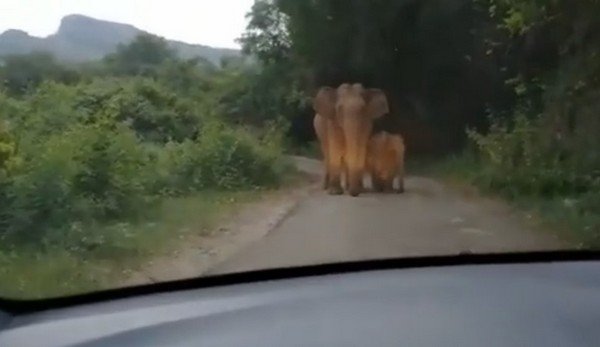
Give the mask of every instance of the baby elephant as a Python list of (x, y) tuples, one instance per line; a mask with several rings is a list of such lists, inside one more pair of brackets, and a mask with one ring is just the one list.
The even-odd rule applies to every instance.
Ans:
[(368, 149), (367, 163), (373, 184), (373, 190), (379, 192), (383, 191), (388, 192), (394, 191), (394, 179), (398, 176), (399, 184), (396, 192), (400, 193), (404, 192), (404, 159), (405, 147), (403, 139), (400, 135), (391, 134), (383, 131), (373, 135), (370, 139)]

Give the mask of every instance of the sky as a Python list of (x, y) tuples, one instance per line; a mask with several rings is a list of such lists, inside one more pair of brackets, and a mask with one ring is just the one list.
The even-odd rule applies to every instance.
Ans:
[(130, 24), (149, 32), (169, 39), (218, 47), (240, 48), (234, 40), (244, 31), (246, 24), (245, 14), (250, 10), (254, 0), (0, 0), (0, 33), (8, 29), (19, 29), (27, 32), (31, 35), (44, 37), (57, 31), (62, 16), (73, 14), (81, 14), (100, 19)]

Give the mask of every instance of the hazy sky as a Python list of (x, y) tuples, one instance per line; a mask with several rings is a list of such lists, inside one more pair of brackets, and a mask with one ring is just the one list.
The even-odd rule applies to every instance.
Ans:
[(222, 47), (239, 47), (234, 41), (243, 31), (246, 24), (245, 15), (250, 9), (255, 0), (0, 0), (0, 32), (10, 29), (21, 29), (34, 36), (46, 36), (53, 33), (57, 30), (62, 17), (69, 14), (81, 14), (101, 19), (131, 24), (146, 31), (171, 39)]

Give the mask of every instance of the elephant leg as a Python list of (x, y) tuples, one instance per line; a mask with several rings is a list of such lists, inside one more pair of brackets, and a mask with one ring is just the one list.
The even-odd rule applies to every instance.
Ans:
[(329, 176), (328, 189), (329, 194), (334, 195), (338, 195), (343, 194), (343, 191), (341, 181), (341, 176), (340, 174), (333, 173)]
[(352, 146), (347, 146), (347, 157), (348, 187), (348, 193), (352, 196), (357, 196), (364, 191), (364, 178), (367, 166), (366, 159), (366, 141), (357, 140), (358, 144), (351, 142), (353, 142), (352, 136), (348, 136), (345, 143), (352, 143)]
[(329, 175), (330, 166), (329, 159), (327, 155), (324, 155), (323, 168), (324, 166), (323, 178), (322, 185), (322, 189), (327, 190), (329, 186), (329, 181), (330, 173)]
[(363, 141), (364, 145), (359, 150), (357, 182), (358, 192), (364, 192), (365, 190), (364, 179), (365, 181), (365, 175), (369, 170), (367, 158), (367, 151), (368, 135)]
[(395, 190), (397, 194), (398, 193), (404, 193), (405, 190), (404, 185), (404, 177), (403, 175), (399, 175), (398, 178), (398, 189)]
[(363, 192), (365, 191), (364, 186), (364, 182), (365, 176), (364, 172), (360, 174), (359, 184), (358, 182), (359, 189), (362, 193)]
[(373, 190), (376, 192), (382, 192), (383, 190), (383, 186), (381, 181), (376, 175), (372, 175), (372, 180)]
[(347, 168), (345, 164), (342, 159), (341, 169), (340, 172), (341, 172), (340, 177), (340, 184), (342, 188), (343, 191), (345, 192), (347, 188)]
[(343, 192), (341, 179), (344, 172), (344, 145), (343, 134), (339, 128), (334, 124), (330, 123), (328, 133), (329, 134), (328, 153), (327, 157), (329, 163), (327, 173), (328, 171), (328, 192), (333, 195), (343, 194)]
[(329, 186), (329, 158), (328, 149), (326, 144), (323, 140), (321, 146), (322, 151), (324, 167), (323, 181), (322, 188), (325, 190), (327, 190)]
[(327, 190), (329, 186), (329, 168), (330, 166), (329, 161), (327, 157), (326, 156), (323, 162), (324, 171), (323, 174), (322, 189)]
[(328, 193), (334, 195), (338, 195), (343, 193), (341, 178), (344, 168), (341, 154), (340, 156), (330, 157), (330, 163), (328, 173)]
[(343, 170), (342, 168), (343, 176), (343, 180), (342, 185), (345, 192), (348, 192), (349, 188), (349, 170), (347, 165), (343, 160), (342, 164)]
[(313, 124), (315, 131), (320, 147), (322, 156), (324, 172), (323, 175), (323, 181), (322, 186), (324, 190), (328, 189), (329, 172), (328, 174), (329, 166), (329, 140), (328, 125), (327, 121), (322, 115), (316, 114), (313, 121)]
[(392, 178), (387, 178), (383, 183), (384, 192), (389, 193), (394, 191), (393, 183), (394, 181), (394, 177), (392, 175)]
[(399, 158), (399, 166), (397, 175), (398, 177), (398, 186), (397, 193), (404, 193), (405, 189), (404, 181), (405, 179), (404, 157), (404, 150), (402, 150), (400, 155)]

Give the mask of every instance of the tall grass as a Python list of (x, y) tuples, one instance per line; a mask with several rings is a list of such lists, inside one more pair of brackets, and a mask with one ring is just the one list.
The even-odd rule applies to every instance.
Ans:
[(29, 299), (62, 296), (117, 287), (134, 271), (139, 269), (146, 261), (164, 255), (186, 243), (191, 237), (200, 236), (213, 229), (221, 219), (243, 204), (261, 198), (262, 192), (255, 190), (244, 190), (234, 192), (206, 191), (183, 197), (165, 198), (142, 218), (132, 219), (123, 219), (111, 223), (93, 224), (78, 224), (62, 236), (59, 242), (47, 246), (42, 252), (38, 246), (17, 244), (0, 246), (0, 296), (7, 298)]

